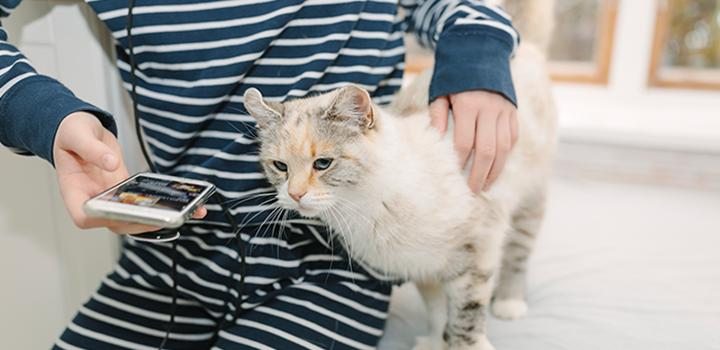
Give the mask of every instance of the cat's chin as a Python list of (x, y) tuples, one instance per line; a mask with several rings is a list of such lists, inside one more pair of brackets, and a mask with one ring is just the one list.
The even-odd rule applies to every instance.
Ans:
[(303, 207), (299, 207), (294, 209), (296, 211), (302, 216), (306, 218), (318, 218), (321, 211), (317, 210)]

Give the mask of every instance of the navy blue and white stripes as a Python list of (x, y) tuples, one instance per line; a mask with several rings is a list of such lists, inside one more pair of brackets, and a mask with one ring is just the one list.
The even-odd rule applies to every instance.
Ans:
[(485, 5), (482, 1), (474, 0), (451, 0), (433, 1), (411, 0), (400, 0), (400, 4), (408, 11), (407, 16), (408, 30), (415, 32), (424, 46), (434, 48), (444, 30), (450, 26), (465, 25), (472, 25), (489, 31), (496, 30), (500, 36), (509, 36), (513, 40), (515, 49), (519, 40), (517, 31), (511, 26), (511, 18), (500, 7), (493, 5)]
[[(342, 253), (334, 252), (319, 244), (315, 235), (326, 237), (321, 228), (304, 224), (285, 224), (281, 236), (279, 227), (270, 227), (263, 233), (247, 230), (242, 234), (249, 256), (243, 307), (244, 313), (234, 326), (220, 332), (215, 349), (257, 348), (262, 349), (373, 349), (382, 332), (387, 313), (390, 286), (371, 278), (359, 267), (349, 265)], [(164, 326), (169, 321), (171, 279), (168, 243), (152, 245), (130, 241), (126, 245), (122, 259), (100, 288), (82, 308), (56, 344), (56, 349), (151, 349), (157, 347), (164, 335)], [(239, 278), (237, 252), (231, 248), (233, 236), (211, 225), (197, 225), (181, 236), (178, 245), (178, 288), (179, 296), (175, 325), (169, 338), (168, 349), (199, 349), (206, 345), (217, 323), (230, 320), (238, 295), (234, 289)]]

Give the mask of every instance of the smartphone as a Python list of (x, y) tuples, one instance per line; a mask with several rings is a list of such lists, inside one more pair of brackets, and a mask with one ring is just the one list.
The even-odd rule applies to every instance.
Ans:
[(205, 181), (152, 173), (140, 173), (133, 176), (85, 202), (83, 206), (84, 212), (89, 216), (162, 227), (166, 229), (178, 228), (213, 195), (216, 189), (212, 183)]

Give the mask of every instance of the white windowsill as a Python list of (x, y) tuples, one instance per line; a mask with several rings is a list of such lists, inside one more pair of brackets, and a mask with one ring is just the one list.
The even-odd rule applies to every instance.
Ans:
[(720, 154), (720, 92), (716, 91), (683, 89), (652, 88), (643, 93), (630, 97), (616, 93), (604, 86), (561, 83), (555, 83), (553, 89), (558, 108), (561, 140), (566, 141), (677, 151)]

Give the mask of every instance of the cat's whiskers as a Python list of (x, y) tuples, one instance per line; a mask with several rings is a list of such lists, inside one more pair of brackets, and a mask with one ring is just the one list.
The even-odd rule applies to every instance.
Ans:
[[(265, 212), (267, 210), (262, 210), (255, 212), (255, 214), (248, 218), (248, 215), (245, 215), (239, 225), (241, 227), (245, 226), (259, 215)], [(264, 206), (269, 204), (270, 206), (269, 207), (274, 209), (275, 208), (279, 206), (276, 201), (274, 197), (264, 201), (257, 205), (260, 206)]]
[(334, 249), (335, 236), (338, 235), (330, 223), (331, 220), (328, 219), (326, 213), (328, 213), (328, 211), (327, 210), (320, 213), (319, 217), (324, 224), (325, 224), (327, 235), (327, 239), (326, 246), (330, 246), (330, 248), (334, 255), (335, 247)]
[[(270, 222), (273, 224), (273, 228), (271, 232), (271, 235), (281, 241), (282, 235), (288, 231), (283, 229), (290, 225), (288, 225), (286, 221), (289, 212), (290, 211), (280, 206), (280, 211), (276, 214), (277, 220)], [(280, 259), (280, 245), (277, 245), (277, 255)], [(275, 234), (275, 228), (278, 228), (277, 237)]]
[[(351, 210), (359, 216), (359, 217), (364, 219), (370, 227), (374, 227), (375, 223), (366, 216), (359, 211), (363, 208), (358, 205), (347, 199), (340, 197), (335, 197), (338, 201), (338, 205), (345, 205), (347, 209)], [(351, 206), (356, 206), (354, 207), (358, 209), (355, 209)], [(359, 222), (358, 224), (360, 226), (361, 226)]]
[[(344, 242), (344, 246), (351, 258), (355, 255), (352, 253), (353, 245), (348, 242), (348, 235), (353, 233), (353, 231), (365, 227), (370, 228), (374, 227), (374, 223), (359, 211), (361, 208), (354, 203), (344, 198), (335, 196), (327, 192), (320, 196), (316, 196), (315, 199), (321, 202), (322, 209), (319, 211), (330, 214), (333, 217), (332, 220), (322, 220), (327, 223), (334, 221), (337, 227), (337, 231), (335, 235), (340, 236)], [(366, 227), (358, 218), (364, 220), (367, 225)], [(333, 231), (331, 225), (326, 223), (332, 233)], [(356, 225), (351, 225), (349, 219), (353, 220)], [(350, 263), (349, 268), (352, 273), (352, 267)], [(328, 202), (330, 204), (324, 204)]]
[(336, 228), (333, 223), (337, 223), (338, 219), (336, 215), (332, 212), (332, 208), (328, 208), (328, 209), (321, 212), (320, 217), (321, 221), (325, 223), (328, 229), (329, 241), (334, 241), (334, 237), (337, 236), (343, 235), (341, 227)]
[[(249, 222), (256, 217), (262, 213), (266, 211), (265, 210), (261, 210), (257, 212), (251, 217), (252, 218), (247, 219), (247, 215), (243, 217), (243, 219), (238, 225), (239, 229), (243, 227)], [(228, 214), (229, 212), (229, 215), (234, 216), (232, 213), (232, 209), (233, 209), (238, 206), (234, 206), (236, 207), (229, 208), (225, 211), (223, 211), (223, 214)], [(269, 199), (259, 204), (259, 206), (261, 206), (272, 203), (274, 199)], [(228, 239), (228, 241), (224, 244), (227, 246), (237, 237), (233, 236), (232, 238)], [(237, 232), (234, 233), (237, 235)], [(240, 238), (238, 237), (238, 239), (242, 239)]]
[[(269, 228), (272, 227), (272, 231), (270, 235), (272, 237), (274, 237), (274, 230), (277, 222), (272, 220), (272, 218), (282, 213), (286, 210), (280, 206), (273, 207), (273, 209), (258, 227), (257, 231), (259, 235), (255, 237), (265, 238)], [(251, 244), (250, 251), (251, 253), (255, 246)], [(269, 227), (264, 227), (267, 223)], [(282, 230), (279, 231), (282, 232)]]
[(337, 198), (328, 192), (324, 192), (320, 194), (314, 194), (313, 198), (314, 202), (316, 208), (312, 208), (321, 212), (327, 210), (332, 206), (332, 200)]
[[(374, 233), (374, 224), (362, 214), (352, 208), (347, 204), (355, 204), (347, 200), (347, 203), (338, 202), (338, 204), (343, 204), (348, 205), (344, 208), (339, 206), (335, 208), (341, 216), (342, 216), (339, 212), (341, 209), (347, 214), (348, 214), (347, 209), (353, 210), (358, 215), (347, 215), (342, 217), (348, 217), (353, 219), (360, 227), (360, 223), (357, 221), (357, 217), (362, 218), (368, 222), (372, 228), (372, 232)], [(383, 260), (380, 264), (382, 265), (381, 272), (385, 277), (390, 277), (389, 268), (389, 263), (384, 259), (385, 255), (380, 252), (378, 248), (377, 244), (372, 244), (377, 256)], [(369, 236), (368, 238), (373, 240), (374, 242), (378, 242), (378, 240)], [(363, 233), (366, 234), (371, 234), (370, 230)], [(385, 249), (386, 252), (388, 249)]]
[(244, 132), (243, 132), (229, 121), (228, 120), (224, 120), (227, 124), (237, 132), (240, 134), (244, 134)]
[[(346, 223), (348, 230), (352, 230), (347, 219), (347, 217), (351, 217), (357, 223), (358, 223), (354, 216), (346, 216), (341, 213), (342, 208), (338, 206), (333, 208), (334, 211), (338, 213), (339, 216), (343, 218), (343, 219)], [(352, 252), (352, 250), (353, 244), (348, 243), (348, 238), (347, 236), (343, 234), (342, 237), (345, 242), (346, 249), (348, 249), (348, 253), (351, 259), (355, 259), (355, 257)], [(352, 261), (350, 261), (348, 266), (350, 271), (351, 273), (352, 271)]]
[[(242, 220), (238, 225), (241, 228), (245, 226), (255, 218), (260, 215), (266, 212), (266, 210), (262, 210), (255, 212), (255, 214), (248, 218), (248, 215), (245, 215)], [(273, 203), (274, 197), (270, 199), (262, 202), (258, 205), (261, 206)], [(277, 204), (271, 206), (272, 210), (269, 216), (280, 207), (276, 205)], [(253, 251), (253, 246), (251, 245), (249, 253)], [(225, 244), (228, 245), (233, 240), (231, 239)], [(262, 225), (262, 224), (258, 228), (258, 232)]]
[[(280, 226), (282, 227), (286, 227), (290, 225), (288, 222), (288, 218), (290, 211), (285, 209), (282, 211), (283, 215), (283, 216), (280, 222)], [(277, 253), (279, 258), (280, 254), (280, 246), (278, 245), (277, 247), (278, 251)]]
[[(266, 224), (270, 226), (276, 223), (273, 218), (277, 215), (279, 215), (285, 209), (280, 206), (277, 206), (267, 215), (263, 221), (258, 227), (259, 229), (263, 228)], [(274, 234), (274, 230), (273, 233), (271, 236), (275, 235)], [(266, 230), (263, 232), (267, 232), (267, 228)], [(260, 237), (264, 237), (264, 233), (263, 235)]]
[[(238, 108), (233, 107), (229, 106), (224, 107), (228, 110), (232, 110), (239, 113), (237, 115), (245, 117), (248, 117), (248, 121), (252, 119), (252, 116), (248, 114), (244, 111)], [(244, 134), (244, 132), (243, 132), (234, 125), (228, 120), (223, 120), (239, 133)], [(257, 129), (251, 129), (251, 131), (255, 131)], [(241, 121), (239, 122), (243, 123), (247, 122)], [(214, 118), (218, 117), (217, 116), (216, 114)], [(252, 135), (255, 136), (257, 135)]]
[[(333, 207), (329, 207), (327, 212), (329, 212), (334, 218), (337, 223), (338, 221), (338, 230), (340, 231), (338, 235), (343, 239), (345, 243), (344, 245), (346, 250), (347, 250), (349, 259), (348, 263), (348, 267), (351, 273), (352, 271), (352, 260), (354, 255), (352, 253), (352, 245), (348, 243), (346, 235), (343, 231), (340, 221), (339, 222), (338, 217), (342, 218), (345, 222), (347, 229), (351, 230), (350, 226), (342, 215), (338, 211), (338, 216), (334, 215), (337, 208)], [(355, 283), (354, 276), (352, 279), (353, 283)], [(332, 235), (333, 230), (329, 231)]]
[[(328, 236), (328, 240), (330, 247), (331, 253), (331, 257), (334, 256), (335, 249), (334, 245), (335, 239), (335, 235), (333, 230), (327, 220), (322, 220), (321, 218), (321, 222), (323, 222), (326, 230), (325, 230)], [(332, 260), (331, 263), (332, 265)]]
[(267, 190), (266, 192), (256, 193), (249, 195), (245, 195), (235, 198), (230, 199), (222, 203), (229, 207), (228, 210), (234, 209), (242, 203), (251, 200), (263, 197), (270, 196), (274, 196), (274, 190)]
[[(279, 206), (279, 210), (274, 213), (275, 214), (271, 219), (268, 224), (271, 228), (270, 237), (275, 238), (279, 241), (283, 234), (283, 229), (285, 226), (282, 217), (284, 217), (287, 212), (285, 208)], [(276, 245), (277, 250), (276, 251), (276, 255), (280, 258), (280, 245)], [(277, 228), (277, 234), (274, 232)]]
[(327, 211), (328, 207), (324, 202), (326, 201), (325, 196), (328, 193), (324, 193), (319, 199), (317, 195), (314, 196), (315, 200), (320, 200), (319, 208), (314, 208), (318, 211), (317, 218), (322, 222), (328, 237), (327, 238), (326, 246), (329, 246), (331, 251), (331, 256), (333, 256), (335, 251), (334, 244), (334, 231), (329, 223), (329, 221), (324, 218)]

